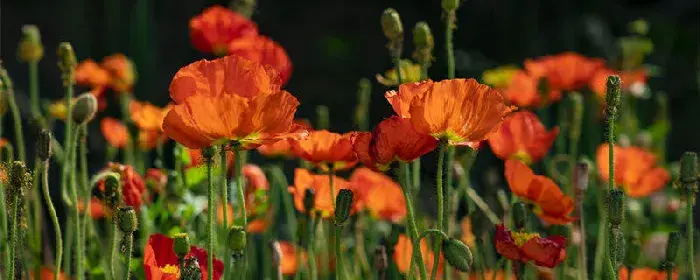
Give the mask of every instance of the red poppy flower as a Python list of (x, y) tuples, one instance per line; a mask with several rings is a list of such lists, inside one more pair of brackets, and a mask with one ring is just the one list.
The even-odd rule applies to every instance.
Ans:
[(632, 92), (634, 95), (634, 87), (637, 85), (646, 85), (647, 79), (647, 72), (644, 70), (618, 71), (602, 68), (595, 72), (589, 84), (589, 88), (595, 92), (600, 99), (604, 99), (607, 91), (607, 78), (611, 75), (618, 75), (621, 79), (621, 87), (624, 92)]
[(522, 111), (514, 113), (507, 117), (496, 132), (489, 137), (488, 141), (495, 155), (503, 160), (515, 158), (529, 164), (541, 160), (547, 153), (557, 136), (559, 131), (558, 126), (548, 132), (545, 127), (534, 113), (527, 111)]
[(505, 116), (516, 108), (507, 106), (500, 92), (478, 82), (473, 79), (453, 79), (439, 82), (426, 81), (419, 83), (407, 83), (400, 86), (398, 91), (388, 91), (385, 96), (397, 114), (403, 118), (409, 118), (416, 131), (429, 134), (438, 139), (447, 139), (450, 145), (468, 145), (475, 147), (479, 141), (484, 140), (497, 129)]
[[(620, 280), (634, 279), (635, 280), (667, 280), (667, 275), (666, 271), (661, 271), (646, 267), (633, 269), (630, 276), (627, 267), (622, 266), (619, 271), (618, 275)], [(678, 271), (674, 270), (672, 274), (672, 279), (676, 280), (679, 278)]]
[(534, 261), (536, 265), (552, 268), (556, 266), (566, 258), (566, 238), (562, 236), (552, 236), (545, 238), (541, 238), (538, 233), (512, 232), (505, 229), (504, 225), (496, 225), (495, 243), (496, 249), (499, 254), (508, 259), (525, 263), (530, 261)]
[(224, 7), (216, 5), (205, 9), (201, 14), (194, 17), (189, 21), (190, 35), (193, 46), (202, 53), (212, 53), (218, 56), (223, 56), (227, 54), (229, 44), (235, 40), (250, 36), (256, 36), (258, 32), (257, 27), (254, 23), (240, 14)]
[(357, 162), (357, 158), (352, 148), (351, 138), (352, 134), (348, 133), (344, 134), (333, 133), (326, 130), (311, 131), (306, 138), (298, 140), (292, 141), (292, 147), (294, 152), (298, 157), (311, 162), (317, 165), (324, 170), (331, 168), (338, 170), (347, 169), (353, 167)]
[[(173, 250), (173, 239), (161, 234), (152, 234), (149, 238), (145, 248), (143, 261), (146, 278), (148, 280), (178, 280), (180, 275), (178, 258)], [(208, 265), (207, 258), (207, 252), (202, 248), (191, 246), (189, 254), (184, 258), (193, 258), (197, 259), (201, 273), (204, 278), (207, 274), (207, 269)], [(214, 257), (213, 270), (213, 279), (220, 279), (223, 273), (224, 263)]]
[[(638, 198), (647, 196), (663, 188), (671, 179), (669, 172), (662, 167), (658, 167), (656, 162), (657, 160), (655, 155), (638, 147), (626, 147), (614, 146), (615, 183), (623, 188), (629, 196)], [(596, 159), (599, 172), (603, 180), (609, 180), (609, 165), (608, 144), (601, 144), (598, 149)]]
[(539, 85), (540, 77), (532, 75), (524, 71), (518, 70), (513, 76), (509, 85), (503, 89), (503, 95), (510, 103), (522, 107), (526, 107), (530, 108), (535, 107), (542, 107), (558, 101), (561, 99), (561, 90), (549, 89), (547, 93), (542, 93)]
[(130, 92), (136, 80), (136, 71), (133, 62), (124, 55), (119, 53), (117, 53), (104, 58), (101, 64), (102, 68), (109, 72), (111, 76), (110, 85), (116, 92)]
[[(141, 176), (129, 165), (123, 165), (118, 163), (110, 162), (105, 170), (114, 172), (119, 174), (121, 183), (124, 202), (128, 205), (133, 207), (138, 210), (142, 203), (143, 196), (146, 190), (145, 188), (145, 184)], [(104, 180), (99, 183), (99, 188), (102, 192), (105, 190), (104, 185)]]
[(522, 199), (534, 203), (537, 207), (534, 211), (538, 216), (548, 223), (553, 224), (569, 224), (574, 219), (570, 216), (574, 207), (573, 200), (569, 197), (563, 194), (559, 187), (550, 179), (544, 176), (534, 174), (532, 170), (525, 164), (519, 160), (511, 159), (505, 162), (505, 176), (512, 192)]
[(546, 78), (549, 88), (553, 90), (571, 91), (579, 89), (587, 85), (597, 70), (604, 67), (604, 61), (596, 58), (588, 58), (576, 53), (570, 52), (566, 52), (560, 54), (538, 58), (533, 60), (526, 60), (524, 65), (529, 74), (535, 77), (542, 77)]
[(334, 176), (333, 179), (334, 192), (331, 199), (331, 194), (330, 179), (328, 175), (318, 175), (310, 173), (308, 170), (300, 168), (295, 169), (294, 185), (289, 187), (289, 191), (294, 197), (294, 204), (296, 209), (302, 213), (306, 213), (304, 208), (303, 201), (306, 189), (313, 189), (315, 192), (315, 199), (314, 210), (320, 211), (323, 218), (329, 218), (334, 212), (333, 201), (341, 189), (351, 189), (351, 188), (348, 182), (340, 177)]
[[(30, 270), (30, 279), (41, 279), (39, 280), (54, 279), (55, 277), (55, 270), (42, 266), (41, 265), (40, 277), (36, 278), (34, 274), (34, 269)], [(66, 280), (70, 278), (63, 273), (64, 272), (59, 272), (59, 276), (58, 279), (61, 280)]]
[[(301, 250), (296, 245), (286, 241), (280, 241), (279, 243), (282, 254), (282, 261), (280, 265), (283, 275), (292, 275), (296, 274), (298, 266), (300, 260), (297, 261), (296, 250)], [(306, 260), (305, 252), (301, 252), (301, 256), (302, 260)]]
[(128, 130), (119, 120), (109, 117), (104, 117), (101, 122), (101, 129), (102, 133), (105, 138), (106, 142), (110, 145), (117, 148), (124, 148), (127, 144), (129, 140), (129, 134)]
[(398, 160), (406, 162), (411, 162), (423, 155), (433, 150), (437, 146), (438, 142), (435, 138), (425, 133), (419, 133), (413, 127), (409, 119), (403, 119), (397, 116), (392, 116), (378, 124), (372, 132), (358, 132), (353, 134), (351, 138), (354, 152), (359, 160), (366, 166), (375, 170), (386, 171), (394, 160)]
[(350, 184), (353, 190), (355, 197), (355, 207), (359, 210), (365, 207), (374, 218), (385, 220), (395, 223), (398, 223), (406, 217), (406, 210), (405, 199), (399, 185), (386, 175), (371, 170), (367, 168), (357, 168), (350, 177)]
[(202, 60), (184, 67), (177, 72), (170, 86), (170, 94), (175, 104), (165, 117), (162, 127), (167, 136), (190, 148), (201, 148), (234, 140), (244, 149), (255, 148), (263, 144), (268, 144), (285, 139), (303, 137), (306, 132), (293, 125), (293, 117), (299, 102), (288, 92), (279, 90), (279, 78), (275, 71), (270, 68), (240, 57), (230, 56), (210, 61)]
[(161, 126), (167, 112), (171, 108), (168, 106), (162, 108), (155, 106), (148, 102), (143, 102), (132, 100), (129, 104), (129, 110), (131, 119), (138, 128), (142, 130), (153, 131), (162, 131)]

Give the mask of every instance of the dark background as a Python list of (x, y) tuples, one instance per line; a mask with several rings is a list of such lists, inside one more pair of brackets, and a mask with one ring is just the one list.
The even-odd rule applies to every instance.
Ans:
[[(520, 65), (525, 58), (572, 50), (588, 55), (606, 58), (615, 54), (615, 37), (627, 35), (626, 23), (639, 18), (647, 19), (651, 27), (649, 37), (654, 41), (655, 51), (646, 61), (661, 68), (662, 77), (650, 79), (651, 89), (668, 93), (671, 109), (672, 128), (668, 141), (668, 158), (677, 159), (684, 150), (700, 150), (700, 94), (698, 89), (699, 45), (699, 9), (697, 0), (589, 0), (573, 1), (551, 0), (470, 0), (463, 3), (458, 12), (458, 28), (455, 32), (457, 77), (479, 77), (484, 69), (504, 64)], [(379, 16), (386, 7), (394, 7), (401, 15), (407, 34), (404, 56), (409, 58), (412, 51), (410, 31), (416, 22), (424, 20), (432, 27), (436, 43), (435, 55), (437, 59), (430, 71), (431, 78), (439, 80), (445, 76), (444, 33), (439, 0), (328, 0), (284, 1), (260, 0), (253, 18), (259, 26), (260, 32), (271, 37), (286, 48), (294, 64), (294, 71), (287, 88), (301, 100), (298, 116), (313, 118), (316, 104), (324, 104), (330, 107), (332, 127), (337, 131), (352, 130), (352, 115), (357, 81), (364, 76), (373, 80), (371, 123), (375, 123), (392, 112), (383, 97), (384, 87), (376, 83), (372, 77), (391, 66), (384, 46), (386, 42), (379, 24)], [(135, 61), (139, 74), (134, 93), (137, 99), (150, 101), (158, 105), (165, 105), (169, 99), (167, 90), (171, 77), (180, 67), (203, 57), (189, 43), (188, 20), (212, 4), (229, 4), (222, 1), (171, 0), (67, 0), (59, 1), (37, 0), (4, 0), (0, 6), (1, 57), (15, 82), (19, 101), (26, 114), (27, 67), (16, 60), (16, 49), (22, 24), (37, 24), (41, 30), (46, 55), (40, 64), (41, 96), (48, 99), (58, 99), (63, 95), (54, 51), (60, 41), (71, 41), (79, 59), (92, 58), (96, 60), (115, 52), (123, 52)], [(92, 137), (93, 150), (100, 154), (102, 138)], [(106, 114), (118, 115), (118, 105), (111, 102)], [(6, 133), (10, 133), (9, 118), (5, 118)], [(92, 130), (98, 131), (98, 123), (94, 121)]]

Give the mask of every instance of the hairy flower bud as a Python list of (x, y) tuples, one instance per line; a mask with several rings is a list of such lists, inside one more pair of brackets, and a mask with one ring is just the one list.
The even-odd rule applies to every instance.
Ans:
[(383, 13), (381, 17), (381, 25), (384, 33), (387, 38), (391, 41), (403, 41), (403, 28), (402, 23), (400, 17), (398, 13), (395, 9), (391, 8), (387, 8)]
[(18, 161), (14, 161), (10, 167), (8, 178), (9, 186), (7, 186), (8, 194), (9, 198), (13, 198), (17, 197), (21, 199), (27, 195), (28, 191), (32, 186), (32, 177), (27, 168), (24, 162)]
[(247, 242), (246, 231), (242, 227), (238, 226), (233, 226), (229, 229), (227, 247), (235, 253), (241, 254), (245, 249)]
[(119, 229), (124, 233), (128, 234), (132, 233), (138, 229), (138, 220), (137, 215), (134, 209), (130, 206), (126, 206), (124, 207), (120, 207), (117, 213), (117, 224)]
[(463, 272), (469, 271), (473, 263), (473, 256), (471, 252), (469, 247), (461, 241), (457, 239), (453, 238), (449, 238), (443, 242), (442, 247), (444, 254), (445, 258), (450, 265), (454, 267)]
[(513, 221), (516, 229), (524, 229), (525, 226), (527, 222), (527, 210), (524, 202), (516, 202), (513, 206)]
[(453, 12), (458, 9), (460, 4), (460, 0), (442, 0), (441, 7), (446, 11)]
[(51, 149), (52, 135), (50, 130), (46, 129), (42, 129), (38, 136), (36, 147), (36, 153), (40, 160), (45, 161), (49, 160), (51, 156)]
[(98, 109), (98, 104), (97, 100), (93, 94), (89, 93), (84, 93), (77, 97), (73, 106), (72, 107), (72, 118), (75, 123), (80, 124), (85, 124), (93, 119)]
[(189, 237), (187, 233), (177, 233), (173, 238), (173, 250), (178, 257), (178, 258), (182, 259), (189, 254), (191, 246), (191, 242)]
[(18, 48), (18, 56), (19, 60), (24, 62), (31, 63), (35, 63), (39, 61), (43, 56), (44, 52), (40, 34), (39, 29), (34, 25), (26, 25), (22, 27), (22, 36), (19, 43)]
[(625, 254), (625, 243), (624, 234), (620, 226), (612, 226), (610, 230), (609, 235), (610, 235), (608, 240), (610, 248), (610, 254), (611, 259), (614, 263), (615, 267), (618, 267), (622, 262), (624, 258)]
[(665, 260), (668, 262), (674, 262), (678, 253), (680, 245), (680, 241), (681, 237), (680, 233), (676, 231), (669, 233), (667, 243)]
[(313, 210), (315, 207), (315, 190), (310, 188), (305, 190), (303, 200), (304, 209), (306, 213), (310, 215)]
[(608, 195), (608, 219), (611, 225), (620, 225), (624, 221), (625, 197), (624, 191), (620, 189), (611, 189)]
[(612, 115), (616, 114), (619, 108), (620, 104), (620, 96), (621, 80), (619, 76), (615, 75), (612, 75), (608, 77), (606, 84), (607, 91), (606, 92), (606, 100), (608, 115)]
[(353, 202), (353, 192), (348, 189), (341, 189), (338, 194), (336, 198), (335, 213), (335, 218), (334, 223), (338, 226), (342, 225), (349, 217)]
[(65, 85), (72, 83), (73, 74), (77, 65), (77, 59), (74, 51), (70, 43), (66, 42), (59, 43), (58, 56), (59, 60), (58, 65), (61, 70), (64, 84)]

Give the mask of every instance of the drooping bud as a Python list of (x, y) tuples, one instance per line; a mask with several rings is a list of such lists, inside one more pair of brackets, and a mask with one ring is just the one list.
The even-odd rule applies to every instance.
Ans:
[(305, 190), (303, 200), (304, 209), (306, 213), (310, 215), (313, 210), (315, 207), (315, 190), (310, 188)]
[(187, 233), (177, 233), (173, 238), (173, 250), (180, 260), (181, 259), (182, 259), (189, 254), (191, 246), (191, 242), (189, 237)]
[(72, 83), (73, 76), (77, 63), (77, 59), (74, 51), (70, 43), (66, 42), (59, 43), (58, 56), (59, 60), (58, 65), (62, 73), (62, 77), (64, 85), (68, 85)]
[(669, 232), (667, 244), (665, 260), (668, 262), (674, 262), (678, 253), (680, 245), (681, 236), (679, 232), (677, 232), (679, 231)]
[(471, 252), (469, 247), (461, 241), (457, 239), (453, 238), (449, 238), (443, 242), (442, 247), (444, 254), (445, 258), (450, 265), (454, 267), (463, 272), (469, 271), (473, 263), (473, 256)]
[(45, 161), (49, 160), (51, 156), (51, 149), (52, 135), (50, 129), (42, 129), (38, 136), (36, 147), (36, 153), (40, 160)]
[(624, 259), (625, 253), (625, 241), (623, 231), (620, 226), (611, 226), (609, 233), (609, 240), (608, 240), (610, 248), (610, 255), (611, 259), (614, 263), (615, 267), (617, 267), (621, 264)]
[(381, 25), (384, 33), (387, 38), (391, 41), (403, 41), (403, 28), (402, 23), (400, 17), (398, 13), (395, 9), (391, 8), (387, 8), (383, 13), (381, 17)]
[(330, 125), (329, 110), (327, 106), (323, 105), (319, 105), (316, 107), (317, 121), (316, 125), (318, 130), (328, 129)]
[(621, 80), (619, 76), (615, 75), (612, 75), (608, 77), (606, 84), (606, 101), (608, 114), (612, 115), (616, 114), (619, 108), (620, 104), (620, 96)]
[(111, 172), (105, 176), (104, 180), (105, 192), (105, 200), (108, 207), (114, 210), (120, 205), (121, 201), (121, 197), (120, 193), (121, 189), (120, 184), (121, 186), (120, 174)]
[(693, 193), (697, 192), (698, 170), (698, 161), (697, 154), (693, 152), (685, 152), (681, 158), (680, 181), (685, 189), (689, 192)]
[(341, 189), (338, 194), (336, 198), (335, 211), (335, 218), (334, 222), (336, 226), (341, 226), (349, 217), (353, 202), (353, 192), (348, 189)]
[(126, 206), (124, 207), (120, 207), (117, 213), (117, 224), (119, 229), (124, 233), (129, 234), (135, 232), (138, 228), (138, 220), (137, 215), (134, 209), (130, 206)]
[(72, 107), (72, 118), (75, 123), (80, 124), (84, 124), (92, 120), (97, 112), (98, 108), (98, 104), (97, 100), (94, 95), (88, 92), (89, 93), (84, 93), (77, 97), (73, 106)]
[(625, 197), (624, 191), (620, 189), (611, 189), (608, 195), (608, 219), (611, 225), (620, 225), (624, 221)]
[(229, 231), (228, 236), (227, 245), (229, 249), (238, 254), (242, 254), (245, 249), (247, 243), (246, 232), (242, 227), (238, 226), (232, 226)]
[(35, 63), (39, 61), (43, 56), (44, 52), (40, 34), (39, 29), (34, 25), (26, 25), (22, 27), (22, 36), (19, 43), (18, 48), (18, 56), (19, 60), (24, 62), (31, 63)]
[(450, 12), (453, 12), (458, 9), (460, 4), (460, 0), (442, 0), (442, 6), (443, 10)]
[(516, 202), (513, 206), (513, 220), (515, 227), (516, 228), (520, 230), (524, 228), (527, 223), (527, 210), (524, 202)]

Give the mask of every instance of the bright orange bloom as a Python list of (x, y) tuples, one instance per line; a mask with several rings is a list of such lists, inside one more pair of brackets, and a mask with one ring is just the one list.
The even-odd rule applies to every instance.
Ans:
[[(620, 280), (634, 279), (635, 280), (667, 280), (667, 275), (666, 271), (661, 271), (646, 267), (640, 268), (632, 269), (631, 278), (627, 267), (622, 266), (619, 271), (618, 275)], [(672, 274), (672, 279), (675, 280), (679, 279), (678, 271), (674, 270)]]
[[(179, 279), (180, 275), (179, 263), (178, 258), (173, 250), (173, 246), (174, 240), (162, 234), (152, 234), (149, 238), (145, 248), (144, 247), (143, 262), (145, 274), (147, 280), (175, 280)], [(198, 264), (200, 271), (203, 276), (207, 276), (207, 269), (208, 265), (207, 258), (207, 252), (202, 248), (191, 246), (189, 254), (185, 256), (185, 259), (195, 258)], [(224, 265), (222, 261), (215, 258), (213, 260), (213, 279), (219, 280), (223, 273)]]
[(542, 266), (552, 268), (556, 266), (566, 258), (566, 238), (558, 235), (545, 238), (541, 238), (538, 233), (513, 232), (506, 230), (504, 226), (501, 224), (496, 227), (495, 241), (497, 252), (505, 258), (515, 261), (523, 262), (534, 261), (536, 266)]
[[(629, 196), (638, 198), (647, 196), (663, 188), (670, 180), (670, 176), (668, 171), (662, 167), (658, 167), (656, 162), (657, 160), (655, 155), (638, 147), (626, 147), (614, 146), (615, 183), (623, 188)], [(609, 180), (609, 151), (608, 144), (601, 144), (598, 149), (596, 159), (598, 168), (602, 179), (606, 181)]]
[[(411, 260), (413, 253), (413, 245), (410, 238), (403, 234), (399, 234), (398, 241), (394, 247), (393, 259), (400, 273), (406, 274), (410, 266)], [(428, 245), (426, 239), (422, 239), (420, 243), (420, 248), (427, 271), (431, 272), (434, 265), (434, 252), (428, 249)], [(438, 275), (442, 274), (444, 266), (444, 258), (441, 253), (438, 268)]]
[(423, 155), (433, 150), (437, 146), (438, 142), (435, 138), (426, 133), (419, 133), (413, 127), (409, 119), (403, 119), (397, 116), (392, 116), (378, 124), (372, 132), (361, 132), (353, 133), (351, 138), (354, 152), (359, 160), (366, 166), (375, 170), (383, 171), (387, 171), (394, 160), (398, 160), (406, 162), (411, 162)]
[(648, 77), (646, 70), (622, 71), (617, 71), (602, 68), (596, 71), (589, 83), (589, 88), (595, 92), (601, 99), (604, 99), (607, 91), (607, 78), (611, 75), (618, 75), (621, 79), (621, 87), (623, 90), (628, 92), (632, 90), (634, 85), (645, 85)]
[(357, 162), (357, 158), (352, 148), (351, 133), (341, 134), (330, 132), (326, 130), (311, 131), (307, 138), (298, 140), (292, 141), (292, 147), (294, 152), (298, 157), (311, 162), (317, 165), (324, 170), (332, 169), (337, 170), (347, 169), (353, 167)]
[(163, 143), (167, 140), (166, 136), (157, 131), (140, 130), (138, 136), (138, 140), (139, 148), (146, 151), (151, 150), (156, 147), (159, 143)]
[(74, 76), (75, 80), (78, 85), (87, 86), (91, 88), (95, 92), (97, 96), (109, 85), (111, 81), (111, 77), (110, 73), (99, 65), (92, 59), (87, 59), (80, 62), (76, 67)]
[(385, 96), (397, 114), (403, 118), (410, 118), (414, 128), (421, 133), (427, 133), (438, 139), (447, 139), (450, 145), (468, 145), (475, 147), (479, 141), (484, 140), (497, 129), (505, 116), (516, 108), (505, 105), (505, 101), (500, 92), (478, 82), (473, 79), (453, 79), (439, 82), (427, 81), (416, 83), (401, 84), (398, 91), (388, 91)]
[(279, 91), (279, 79), (274, 70), (240, 57), (229, 56), (211, 61), (202, 60), (181, 68), (176, 74), (170, 85), (170, 96), (176, 102), (165, 118), (162, 126), (166, 135), (190, 148), (201, 148), (236, 140), (241, 148), (250, 149), (260, 145), (273, 143), (279, 140), (303, 136), (306, 131), (297, 131), (297, 127), (293, 125), (293, 117), (299, 102), (288, 91)]
[(110, 145), (117, 148), (122, 148), (126, 146), (129, 140), (129, 134), (128, 130), (119, 120), (109, 117), (104, 117), (101, 122), (101, 129), (102, 133), (105, 138), (106, 142)]
[[(296, 257), (296, 250), (299, 249), (296, 245), (286, 241), (279, 241), (280, 248), (282, 253), (282, 260), (280, 265), (282, 270), (283, 275), (292, 275), (296, 274), (298, 265), (299, 265), (299, 261)], [(303, 251), (301, 255), (303, 260), (307, 259)]]
[(519, 159), (528, 164), (539, 161), (545, 156), (552, 145), (559, 132), (558, 126), (548, 132), (545, 127), (534, 113), (527, 111), (520, 111), (514, 113), (507, 117), (497, 131), (489, 137), (488, 141), (495, 155), (503, 160), (512, 159)]
[(374, 218), (385, 220), (395, 223), (401, 222), (407, 215), (405, 200), (400, 186), (386, 175), (373, 171), (367, 168), (357, 168), (350, 177), (350, 184), (354, 194), (355, 205), (358, 210), (366, 208)]
[[(55, 275), (55, 269), (51, 269), (47, 267), (41, 266), (41, 269), (40, 276), (38, 279), (43, 280), (50, 279), (54, 279)], [(63, 280), (67, 280), (70, 278), (63, 273), (64, 272), (59, 272), (59, 276), (58, 279)], [(30, 279), (35, 280), (33, 279), (37, 279), (34, 275), (34, 273), (33, 269), (31, 270), (30, 271)]]
[(555, 55), (542, 57), (532, 60), (529, 59), (525, 61), (524, 65), (529, 74), (538, 77), (542, 77), (546, 78), (549, 88), (553, 90), (571, 91), (579, 89), (587, 85), (597, 70), (604, 67), (604, 61), (597, 58), (588, 58), (573, 52), (565, 52)]
[(518, 70), (513, 76), (509, 86), (503, 89), (503, 95), (510, 103), (520, 107), (543, 107), (549, 104), (557, 102), (561, 99), (561, 90), (557, 90), (549, 89), (546, 94), (539, 92), (542, 90), (539, 86), (540, 77), (534, 76), (524, 71)]
[[(110, 162), (106, 168), (107, 171), (118, 173), (120, 177), (122, 192), (125, 204), (131, 206), (136, 210), (140, 209), (145, 191), (145, 184), (141, 176), (129, 165), (123, 165), (118, 163)], [(104, 192), (105, 189), (104, 184), (104, 180), (99, 182), (99, 189)]]
[(110, 85), (116, 92), (130, 92), (136, 80), (136, 71), (132, 61), (122, 54), (119, 53), (103, 58), (101, 65), (104, 69), (110, 73), (111, 77)]
[(310, 173), (308, 170), (300, 168), (295, 169), (294, 185), (289, 187), (289, 191), (294, 197), (294, 204), (297, 210), (303, 213), (307, 213), (304, 208), (303, 201), (306, 189), (313, 189), (315, 192), (315, 199), (314, 210), (320, 211), (323, 218), (328, 218), (335, 213), (333, 206), (335, 198), (341, 189), (351, 189), (351, 187), (347, 181), (337, 176), (333, 176), (333, 183), (335, 192), (331, 196), (330, 180), (328, 175), (318, 175)]
[(143, 102), (132, 100), (129, 104), (130, 117), (134, 123), (139, 129), (144, 130), (161, 131), (161, 126), (167, 112), (170, 108), (169, 106), (162, 108), (155, 106), (148, 102)]
[(532, 170), (524, 163), (518, 160), (511, 159), (505, 162), (505, 176), (512, 192), (522, 199), (534, 203), (537, 207), (534, 211), (537, 215), (549, 224), (567, 224), (574, 220), (570, 215), (574, 207), (573, 200), (569, 197), (563, 194), (559, 187), (550, 179), (544, 176), (534, 174)]
[(269, 38), (267, 36), (247, 36), (230, 42), (228, 46), (228, 54), (240, 56), (260, 63), (264, 65), (268, 65), (279, 72), (283, 84), (286, 84), (291, 75), (292, 69), (292, 63), (285, 49), (276, 42)]
[[(281, 140), (271, 144), (262, 145), (257, 149), (259, 153), (265, 156), (270, 157), (277, 157), (290, 158), (295, 155), (292, 149), (292, 144), (293, 140)], [(309, 131), (312, 130), (312, 126), (307, 120), (303, 119), (298, 119), (293, 122), (299, 127), (305, 129)]]
[[(91, 197), (91, 199), (89, 203), (90, 209), (90, 213), (89, 213), (92, 219), (98, 219), (102, 218), (106, 216), (106, 208), (100, 200), (96, 197)], [(83, 203), (82, 198), (78, 203), (78, 210), (82, 213), (84, 212), (85, 208), (84, 201)]]
[(201, 52), (206, 53), (212, 53), (218, 56), (223, 56), (227, 54), (229, 44), (234, 41), (249, 36), (256, 36), (258, 32), (256, 24), (240, 14), (222, 6), (217, 5), (205, 9), (202, 13), (192, 18), (189, 23), (190, 35), (191, 40), (194, 47)]

